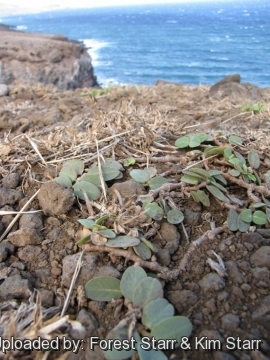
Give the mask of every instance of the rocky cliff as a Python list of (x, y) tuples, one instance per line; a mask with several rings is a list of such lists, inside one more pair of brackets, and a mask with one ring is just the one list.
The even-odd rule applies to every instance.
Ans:
[(0, 84), (11, 84), (16, 80), (26, 83), (40, 82), (46, 84), (53, 84), (62, 90), (66, 90), (84, 87), (92, 87), (98, 85), (94, 72), (90, 56), (81, 42), (69, 41), (66, 37), (59, 35), (50, 35), (36, 34), (14, 31), (1, 25), (0, 30)]

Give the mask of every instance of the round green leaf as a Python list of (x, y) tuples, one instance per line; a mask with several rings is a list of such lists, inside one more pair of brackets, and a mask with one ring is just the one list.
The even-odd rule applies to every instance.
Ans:
[(189, 136), (186, 136), (182, 137), (176, 140), (175, 142), (175, 146), (179, 148), (185, 148), (189, 146), (190, 138)]
[(252, 211), (249, 209), (245, 209), (247, 210), (243, 210), (240, 214), (241, 215), (239, 215), (244, 222), (250, 223), (252, 220)]
[(163, 339), (174, 339), (178, 340), (177, 345), (179, 347), (182, 337), (188, 337), (191, 335), (192, 329), (192, 324), (188, 318), (184, 316), (175, 316), (173, 317), (167, 318), (161, 321), (152, 328), (151, 334), (154, 338), (158, 340)]
[(88, 229), (92, 229), (92, 228), (95, 223), (93, 220), (89, 219), (79, 219), (78, 222), (86, 228)]
[(150, 178), (154, 177), (157, 173), (157, 171), (155, 167), (150, 167), (143, 170), (147, 172), (148, 172), (150, 176)]
[(252, 168), (257, 169), (260, 167), (260, 159), (258, 154), (255, 150), (251, 150), (248, 155), (248, 159), (249, 163)]
[(71, 188), (72, 186), (72, 182), (69, 177), (66, 176), (66, 175), (62, 175), (60, 176), (55, 178), (54, 181), (60, 185), (65, 186), (63, 187)]
[[(101, 168), (104, 181), (109, 181), (114, 179), (120, 175), (121, 173), (120, 171), (105, 164), (101, 164)], [(97, 166), (93, 166), (87, 170), (88, 175), (90, 175), (94, 177), (95, 180), (98, 175), (99, 178), (99, 167)]]
[(165, 177), (157, 176), (149, 180), (148, 184), (151, 190), (154, 190), (162, 186), (163, 184), (168, 183), (169, 183), (169, 180), (164, 178)]
[(193, 167), (195, 168), (190, 168), (189, 171), (191, 174), (195, 173), (193, 174), (199, 175), (202, 179), (206, 180), (210, 177), (209, 173), (205, 170), (200, 168), (197, 168)]
[(140, 242), (141, 241), (137, 238), (131, 236), (125, 235), (121, 236), (118, 236), (111, 240), (108, 240), (105, 245), (109, 247), (124, 247), (135, 246), (139, 244)]
[(191, 191), (191, 194), (194, 201), (198, 203), (200, 202), (200, 200), (198, 196), (197, 191)]
[(153, 219), (158, 221), (162, 220), (164, 213), (162, 208), (157, 205), (157, 203), (149, 203), (151, 204), (146, 204), (144, 208), (146, 214)]
[(120, 280), (114, 277), (106, 276), (99, 276), (101, 277), (96, 277), (88, 281), (85, 286), (85, 290), (87, 298), (98, 301), (111, 301), (112, 299), (116, 300), (122, 297), (122, 293), (120, 289)]
[(229, 174), (233, 176), (233, 177), (237, 177), (241, 174), (240, 173), (239, 171), (234, 169), (230, 169), (229, 172)]
[(142, 242), (153, 252), (158, 252), (158, 250), (157, 246), (152, 243), (143, 237), (140, 237), (141, 242)]
[(95, 185), (96, 186), (102, 185), (101, 184), (100, 178), (99, 174), (92, 174), (86, 173), (88, 174), (83, 175), (80, 180), (80, 181), (84, 181), (89, 182)]
[(237, 219), (237, 225), (240, 232), (244, 232), (248, 231), (249, 227), (250, 227), (250, 223), (245, 222), (242, 220), (240, 214)]
[(184, 219), (184, 214), (180, 211), (175, 209), (171, 209), (167, 214), (167, 219), (169, 223), (173, 224), (177, 224), (181, 223)]
[(131, 301), (135, 290), (136, 288), (143, 279), (147, 278), (147, 275), (143, 268), (139, 266), (133, 266), (135, 265), (128, 267), (123, 274), (120, 284), (120, 288), (122, 293), (124, 297)]
[(201, 178), (200, 178), (186, 174), (181, 177), (181, 181), (189, 184), (196, 185), (200, 183), (201, 182)]
[(120, 171), (124, 171), (125, 170), (121, 164), (117, 161), (111, 158), (107, 158), (104, 163), (101, 164), (107, 167), (113, 168)]
[(232, 144), (242, 145), (243, 141), (241, 137), (240, 139), (240, 137), (235, 135), (231, 135), (229, 138), (229, 143)]
[(211, 176), (222, 175), (223, 174), (222, 171), (214, 169), (212, 169), (208, 171), (208, 174)]
[(96, 200), (100, 197), (101, 193), (99, 189), (93, 184), (85, 181), (80, 181), (76, 183), (75, 183), (73, 187), (74, 189), (74, 193), (79, 199), (83, 200), (85, 199), (84, 196), (83, 192), (84, 190), (90, 200)]
[(82, 174), (82, 173), (84, 169), (84, 162), (82, 160), (74, 159), (70, 159), (72, 160), (68, 160), (63, 163), (63, 167), (70, 167), (74, 169), (78, 175)]
[(190, 148), (198, 147), (201, 143), (201, 142), (200, 138), (196, 135), (192, 135), (190, 138), (189, 145)]
[(109, 229), (102, 229), (96, 232), (100, 233), (99, 234), (107, 238), (115, 238), (116, 236), (116, 234), (114, 233), (115, 232)]
[(228, 202), (227, 198), (225, 196), (216, 186), (212, 185), (206, 185), (206, 187), (209, 191), (209, 192), (220, 200), (224, 202)]
[(133, 248), (135, 252), (141, 259), (146, 260), (150, 259), (152, 254), (150, 249), (145, 243), (141, 242), (140, 243), (140, 244), (136, 246), (133, 247)]
[(209, 197), (203, 190), (198, 190), (197, 193), (198, 198), (201, 203), (205, 206), (207, 207), (210, 206), (210, 202)]
[(147, 346), (147, 349), (148, 347), (148, 343), (147, 341), (147, 345), (146, 344), (139, 341), (137, 346), (137, 350), (139, 355), (139, 359), (142, 360), (168, 360), (167, 356), (160, 350), (155, 350), (153, 349), (147, 350), (146, 351), (144, 347)]
[[(103, 353), (106, 359), (109, 360), (124, 360), (129, 359), (133, 356), (132, 355), (137, 351), (133, 349), (127, 350), (121, 349), (123, 350), (117, 350), (113, 347), (112, 350), (104, 350)], [(116, 327), (109, 332), (106, 337), (107, 340), (113, 339), (114, 340), (120, 340), (122, 343), (125, 339), (125, 341), (130, 340), (128, 335), (129, 331), (127, 326), (123, 326), (125, 327)]]
[(150, 175), (148, 171), (137, 169), (135, 169), (130, 171), (130, 176), (136, 181), (140, 183), (144, 183), (149, 181), (150, 179)]
[(151, 329), (157, 324), (161, 321), (167, 318), (174, 316), (174, 308), (166, 299), (162, 298), (158, 298), (158, 299), (152, 301), (145, 306), (143, 310), (142, 317), (142, 322), (147, 328)]
[(270, 223), (270, 209), (268, 208), (266, 208), (266, 213), (267, 219)]
[[(198, 133), (197, 135), (196, 133), (196, 137), (200, 140), (201, 143), (207, 140), (205, 139), (208, 139), (208, 135), (204, 133)], [(211, 141), (211, 137), (210, 140), (208, 141)]]
[(225, 158), (229, 159), (232, 154), (232, 150), (229, 148), (225, 148), (224, 150), (224, 154)]
[(230, 209), (228, 213), (227, 221), (229, 229), (232, 231), (237, 231), (238, 229), (238, 221), (237, 223), (238, 218), (238, 214), (236, 210), (232, 209)]
[(77, 174), (78, 175), (75, 169), (71, 167), (65, 166), (67, 167), (63, 167), (60, 172), (59, 175), (60, 176), (64, 175), (70, 178), (70, 179), (73, 183), (77, 178)]
[(159, 280), (153, 278), (147, 277), (140, 282), (136, 288), (133, 294), (132, 301), (135, 306), (138, 306), (143, 307), (153, 300), (163, 297), (163, 288)]
[(254, 212), (252, 218), (253, 223), (254, 223), (258, 225), (265, 225), (267, 222), (267, 217), (265, 213), (262, 211), (258, 210)]

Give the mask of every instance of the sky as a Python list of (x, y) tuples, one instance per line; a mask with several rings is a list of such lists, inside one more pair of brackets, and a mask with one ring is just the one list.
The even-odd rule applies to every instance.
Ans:
[(36, 0), (38, 1), (28, 0), (23, 1), (21, 0), (0, 0), (0, 17), (2, 16), (22, 13), (37, 12), (67, 8), (85, 8), (107, 6), (118, 6), (140, 4), (170, 3), (174, 2), (177, 3), (181, 3), (202, 2), (208, 0), (141, 0)]

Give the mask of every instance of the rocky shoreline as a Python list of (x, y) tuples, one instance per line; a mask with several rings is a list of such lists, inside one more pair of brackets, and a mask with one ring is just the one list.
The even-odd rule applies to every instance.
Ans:
[(48, 35), (29, 33), (15, 30), (8, 26), (0, 25), (0, 84), (10, 85), (18, 81), (25, 84), (34, 83), (52, 84), (61, 90), (73, 90), (77, 88), (90, 87), (94, 87), (98, 86), (97, 80), (94, 74), (91, 58), (83, 44), (77, 41), (70, 41), (67, 37), (60, 35)]
[[(77, 219), (100, 218), (105, 212), (115, 214), (115, 224), (108, 221), (107, 226), (126, 234), (138, 227), (142, 233), (153, 231), (149, 239), (158, 249), (149, 262), (171, 271), (179, 269), (185, 255), (189, 253), (189, 260), (180, 276), (164, 285), (165, 298), (173, 305), (177, 314), (187, 316), (192, 323), (191, 349), (184, 352), (180, 349), (165, 352), (170, 359), (207, 360), (268, 360), (270, 355), (269, 330), (270, 296), (270, 233), (269, 224), (244, 232), (229, 230), (226, 226), (228, 208), (212, 195), (208, 207), (194, 201), (190, 195), (190, 187), (182, 182), (182, 187), (160, 195), (163, 201), (171, 200), (184, 214), (184, 228), (179, 224), (170, 224), (166, 221), (155, 222), (138, 215), (139, 203), (136, 198), (150, 189), (131, 180), (130, 170), (155, 167), (158, 175), (165, 177), (174, 185), (181, 183), (182, 169), (194, 166), (215, 169), (226, 175), (231, 165), (221, 157), (201, 160), (197, 149), (180, 149), (174, 146), (176, 139), (187, 134), (207, 133), (213, 136), (216, 146), (226, 145), (230, 134), (240, 135), (244, 142), (232, 146), (245, 159), (252, 148), (258, 152), (261, 162), (258, 174), (262, 180), (270, 167), (269, 140), (269, 115), (270, 89), (242, 83), (239, 75), (228, 76), (212, 86), (190, 86), (159, 81), (155, 86), (133, 86), (113, 87), (105, 91), (88, 88), (96, 84), (90, 59), (82, 45), (60, 36), (29, 35), (4, 29), (1, 33), (1, 75), (4, 83), (0, 97), (0, 231), (1, 240), (0, 247), (0, 336), (27, 339), (39, 337), (54, 339), (63, 335), (72, 340), (82, 339), (86, 343), (94, 336), (104, 339), (110, 330), (125, 318), (128, 310), (122, 298), (115, 301), (96, 301), (86, 297), (84, 286), (88, 280), (100, 275), (120, 278), (127, 267), (134, 263), (130, 258), (87, 244), (82, 258), (83, 264), (66, 310), (67, 317), (60, 317), (74, 271), (82, 250), (77, 244), (76, 232), (82, 228)], [(64, 162), (73, 158), (82, 160), (86, 169), (97, 161), (98, 153), (106, 158), (114, 158), (122, 164), (132, 156), (136, 163), (123, 169), (123, 178), (107, 182), (107, 199), (102, 195), (98, 200), (88, 203), (75, 197), (72, 189), (68, 189), (53, 181), (58, 175)], [(223, 186), (245, 206), (258, 199), (262, 187), (269, 194), (263, 179), (261, 186), (247, 189), (236, 182), (228, 181)], [(87, 346), (76, 354), (59, 347), (60, 351), (50, 351), (49, 359), (58, 359), (61, 353), (67, 360), (80, 359), (102, 360), (104, 356), (98, 347), (93, 351)], [(193, 252), (189, 252), (190, 245), (210, 230), (210, 221), (225, 229), (216, 236), (208, 239)], [(1, 355), (0, 359), (15, 358), (42, 359), (46, 352), (24, 350)], [(215, 340), (223, 347), (217, 351), (194, 350), (196, 341), (204, 337)], [(220, 256), (226, 267), (226, 274), (218, 273), (209, 265), (209, 258), (216, 261), (213, 251)], [(262, 345), (253, 351), (243, 347), (243, 341), (250, 342), (262, 340)], [(73, 65), (82, 62), (92, 76), (88, 83), (84, 81), (82, 67)], [(232, 351), (225, 346), (229, 337), (233, 345), (239, 337), (239, 346)], [(31, 81), (26, 75), (27, 67), (31, 73)], [(48, 74), (40, 69), (48, 67)], [(15, 218), (22, 209), (25, 213)], [(47, 45), (51, 51), (44, 52)], [(48, 324), (53, 326), (49, 333)], [(56, 326), (58, 320), (62, 325)]]

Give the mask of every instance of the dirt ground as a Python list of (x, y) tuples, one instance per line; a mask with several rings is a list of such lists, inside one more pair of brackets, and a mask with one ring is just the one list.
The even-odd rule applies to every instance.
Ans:
[[(92, 93), (89, 89), (61, 92), (54, 87), (38, 84), (28, 85), (16, 84), (9, 87), (9, 96), (0, 97), (1, 165), (0, 211), (24, 211), (9, 228), (16, 214), (1, 214), (0, 277), (0, 335), (4, 340), (10, 337), (25, 338), (36, 335), (47, 324), (59, 320), (79, 255), (82, 249), (76, 245), (76, 233), (81, 227), (77, 220), (89, 217), (89, 209), (84, 201), (64, 196), (65, 188), (55, 184), (43, 191), (59, 173), (65, 160), (74, 158), (83, 160), (87, 168), (97, 160), (97, 143), (100, 154), (106, 158), (112, 157), (122, 163), (132, 156), (137, 163), (125, 169), (123, 179), (108, 182), (108, 198), (100, 197), (93, 206), (94, 218), (99, 217), (113, 208), (119, 219), (130, 199), (135, 205), (138, 191), (132, 196), (134, 185), (120, 192), (124, 202), (121, 207), (109, 191), (113, 183), (123, 184), (130, 179), (129, 170), (152, 166), (173, 184), (181, 183), (182, 170), (201, 161), (200, 156), (191, 148), (179, 149), (173, 145), (176, 139), (187, 134), (204, 132), (213, 136), (217, 144), (224, 144), (231, 133), (242, 137), (244, 144), (234, 148), (245, 157), (252, 148), (259, 153), (261, 164), (257, 171), (262, 181), (263, 193), (270, 200), (266, 174), (270, 166), (269, 138), (270, 90), (238, 84), (225, 89), (211, 89), (207, 86), (189, 86), (159, 82), (154, 87), (140, 86), (111, 88), (107, 93)], [(190, 195), (191, 185), (183, 184), (172, 190), (165, 190), (163, 197), (169, 196), (173, 202), (185, 214), (183, 225), (169, 225), (164, 220), (158, 224), (157, 233), (148, 239), (159, 247), (159, 253), (150, 260), (167, 271), (179, 270), (193, 242), (210, 230), (210, 222), (223, 229), (217, 235), (206, 237), (201, 245), (191, 251), (184, 267), (174, 279), (164, 282), (165, 297), (174, 305), (177, 314), (188, 316), (193, 325), (190, 350), (179, 349), (166, 353), (169, 359), (259, 360), (270, 359), (270, 293), (270, 226), (253, 226), (246, 232), (230, 231), (226, 225), (228, 210), (223, 203), (210, 195), (210, 206), (206, 207), (194, 201)], [(124, 317), (127, 310), (122, 299), (112, 302), (98, 302), (85, 298), (84, 283), (97, 275), (110, 275), (118, 278), (133, 262), (113, 253), (88, 251), (86, 246), (82, 259), (84, 263), (74, 288), (66, 313), (72, 319), (77, 319), (86, 328), (86, 338), (97, 336), (104, 339), (109, 331)], [(102, 353), (97, 349), (93, 352), (87, 348), (75, 355), (70, 352), (9, 352), (4, 356), (0, 351), (0, 358), (47, 359), (103, 359)], [(240, 208), (247, 208), (254, 198), (262, 200), (259, 187), (247, 189), (229, 180), (226, 187), (231, 195), (237, 196), (243, 203)], [(220, 256), (226, 266), (226, 273), (222, 276), (209, 266), (208, 258), (217, 261), (213, 251)], [(218, 157), (208, 160), (206, 166), (228, 173), (229, 164)], [(145, 233), (153, 228), (155, 221), (123, 225), (126, 232), (135, 226)], [(243, 111), (242, 106), (247, 103), (254, 104), (260, 102), (266, 105), (262, 112)], [(68, 332), (64, 325), (51, 331), (54, 337)], [(220, 340), (223, 349), (214, 349), (210, 339)], [(42, 306), (37, 304), (33, 292), (36, 288), (39, 292)], [(135, 215), (131, 212), (125, 216), (132, 220)], [(35, 213), (26, 213), (31, 210), (43, 210)], [(173, 249), (168, 250), (168, 243), (173, 244)], [(205, 161), (196, 166), (205, 167)]]

